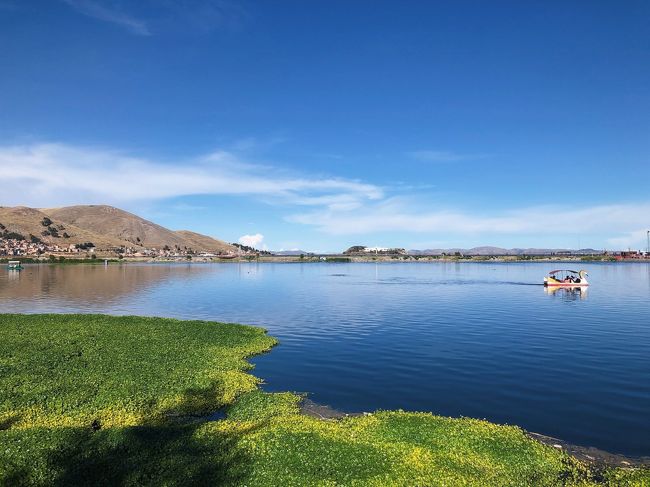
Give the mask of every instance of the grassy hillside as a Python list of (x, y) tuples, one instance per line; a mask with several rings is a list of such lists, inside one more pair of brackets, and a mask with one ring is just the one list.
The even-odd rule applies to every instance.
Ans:
[(188, 245), (195, 249), (228, 252), (236, 252), (237, 250), (234, 246), (221, 240), (215, 239), (195, 232), (184, 230), (180, 230), (174, 232), (186, 241)]
[(81, 243), (91, 242), (101, 249), (127, 246), (137, 248), (154, 248), (161, 249), (165, 247), (182, 249), (190, 248), (196, 251), (235, 252), (236, 248), (228, 243), (190, 231), (173, 231), (126, 211), (106, 205), (81, 205), (61, 208), (38, 209), (23, 207), (0, 207), (0, 238), (4, 231), (17, 233), (28, 239), (33, 235), (45, 242), (62, 246)]
[[(49, 215), (40, 210), (24, 207), (0, 207), (0, 238), (3, 230), (18, 233), (28, 240), (32, 234), (45, 242), (62, 246), (79, 243), (92, 242), (101, 247), (109, 247), (120, 246), (125, 243), (121, 240), (113, 237), (98, 234), (90, 230), (84, 229)], [(47, 231), (47, 235), (42, 234)]]
[(95, 233), (112, 237), (134, 245), (144, 246), (149, 248), (178, 247), (182, 248), (186, 247), (198, 250), (233, 250), (232, 246), (209, 237), (197, 234), (192, 234), (193, 238), (189, 238), (181, 233), (173, 231), (133, 214), (114, 207), (103, 205), (82, 205), (59, 208), (53, 208), (44, 210), (49, 216), (91, 231)]
[[(643, 470), (595, 472), (561, 452), (531, 440), (519, 428), (495, 425), (484, 421), (446, 418), (424, 413), (386, 412), (328, 422), (299, 414), (299, 397), (291, 393), (267, 394), (257, 390), (258, 379), (247, 373), (246, 357), (269, 349), (276, 342), (261, 329), (237, 325), (167, 319), (89, 315), (0, 315), (0, 485), (241, 485), (258, 486), (291, 485), (497, 485), (647, 485), (650, 476)], [(227, 404), (227, 418), (208, 422), (204, 416)]]

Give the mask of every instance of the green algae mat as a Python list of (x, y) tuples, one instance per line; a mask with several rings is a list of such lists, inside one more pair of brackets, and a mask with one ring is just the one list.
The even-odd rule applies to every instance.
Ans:
[[(0, 485), (241, 485), (256, 486), (295, 485), (447, 485), (548, 485), (650, 485), (650, 476), (646, 470), (610, 470), (597, 472), (558, 451), (529, 439), (521, 429), (470, 419), (452, 419), (425, 413), (387, 412), (327, 421), (299, 414), (300, 396), (290, 393), (267, 394), (258, 390), (259, 380), (249, 373), (248, 357), (269, 350), (277, 342), (262, 329), (241, 325), (155, 318), (90, 315), (0, 315)], [(206, 422), (205, 416), (225, 406), (226, 419)]]

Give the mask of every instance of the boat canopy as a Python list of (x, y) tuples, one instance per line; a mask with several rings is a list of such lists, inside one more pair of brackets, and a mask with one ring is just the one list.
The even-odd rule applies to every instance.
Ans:
[(566, 272), (575, 274), (579, 274), (579, 272), (578, 271), (570, 270), (552, 270), (554, 271), (550, 271), (549, 274), (550, 275), (562, 272)]

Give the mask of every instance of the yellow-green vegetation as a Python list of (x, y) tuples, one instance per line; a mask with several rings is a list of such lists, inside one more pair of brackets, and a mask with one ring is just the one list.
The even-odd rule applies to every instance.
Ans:
[[(635, 486), (650, 485), (650, 472), (643, 470), (622, 470), (596, 471), (561, 452), (532, 440), (518, 427), (497, 425), (486, 421), (464, 418), (448, 418), (425, 413), (413, 413), (401, 411), (384, 411), (336, 420), (323, 420), (299, 414), (299, 397), (288, 393), (271, 394), (256, 391), (246, 394), (229, 410), (228, 421), (246, 431), (238, 443), (250, 463), (246, 485), (270, 485), (447, 486), (591, 486), (598, 485)], [(206, 431), (220, 426), (206, 425)]]
[(129, 426), (180, 414), (206, 414), (232, 402), (237, 395), (256, 388), (258, 380), (244, 370), (251, 368), (246, 357), (268, 350), (276, 343), (263, 329), (239, 325), (140, 317), (113, 317), (97, 315), (0, 315), (2, 338), (0, 342), (0, 420), (10, 418), (17, 428), (44, 426), (85, 426), (97, 421), (103, 426)]
[[(338, 420), (323, 420), (299, 414), (300, 397), (290, 393), (265, 394), (257, 389), (258, 380), (248, 373), (247, 356), (265, 351), (275, 343), (263, 330), (239, 325), (151, 318), (86, 315), (0, 315), (0, 485), (362, 485), (548, 485), (650, 485), (650, 474), (643, 470), (595, 472), (562, 453), (528, 438), (519, 428), (469, 419), (451, 419), (425, 413), (383, 412)], [(227, 405), (227, 419), (207, 421), (201, 416)]]

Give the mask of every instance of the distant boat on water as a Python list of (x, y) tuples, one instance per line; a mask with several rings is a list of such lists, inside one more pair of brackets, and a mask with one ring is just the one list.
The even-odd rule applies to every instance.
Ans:
[(8, 262), (7, 267), (10, 270), (21, 270), (24, 268), (23, 267), (20, 261), (14, 260)]
[(544, 285), (548, 287), (586, 287), (590, 285), (585, 277), (589, 276), (585, 270), (576, 271), (572, 270), (552, 270), (547, 277), (544, 277)]

